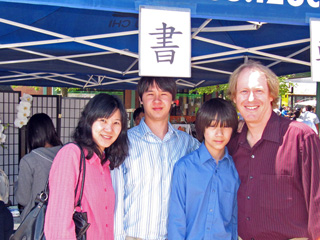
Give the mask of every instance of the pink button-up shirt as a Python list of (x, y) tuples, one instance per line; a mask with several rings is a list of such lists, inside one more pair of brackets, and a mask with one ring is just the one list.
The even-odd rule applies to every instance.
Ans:
[[(45, 221), (45, 235), (47, 240), (70, 239), (76, 239), (75, 232), (75, 227), (72, 218), (75, 201), (74, 193), (79, 173), (80, 155), (80, 149), (75, 144), (68, 144), (59, 151), (54, 160), (50, 171), (49, 180), (49, 186), (50, 190), (48, 206)], [(101, 166), (100, 160), (95, 153), (90, 160), (86, 160), (86, 172), (82, 204), (83, 211), (88, 213), (88, 221), (91, 225), (87, 232), (87, 239), (96, 239), (113, 240), (113, 226), (115, 195), (113, 190), (108, 162)]]

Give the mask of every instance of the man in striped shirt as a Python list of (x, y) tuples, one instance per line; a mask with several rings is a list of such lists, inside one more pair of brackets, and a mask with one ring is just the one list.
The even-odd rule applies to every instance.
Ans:
[(230, 77), (229, 86), (230, 96), (246, 122), (241, 132), (229, 142), (228, 149), (234, 160), (241, 182), (238, 192), (238, 233), (243, 240), (274, 240), (305, 239), (320, 240), (320, 139), (310, 127), (302, 123), (278, 116), (272, 109), (276, 106), (278, 99), (279, 83), (275, 74), (268, 68), (256, 62), (249, 61), (240, 66)]
[(139, 125), (133, 128), (128, 131), (129, 143), (129, 155), (121, 166), (113, 171), (113, 183), (116, 195), (115, 220), (115, 240), (134, 240), (138, 239), (149, 240), (163, 240), (167, 239), (167, 231), (168, 203), (170, 194), (171, 178), (174, 165), (180, 158), (198, 148), (200, 144), (195, 138), (184, 132), (174, 129), (168, 120), (170, 110), (176, 95), (176, 83), (172, 78), (162, 77), (142, 77), (138, 84), (138, 92), (140, 101), (144, 108), (145, 116), (141, 121)]

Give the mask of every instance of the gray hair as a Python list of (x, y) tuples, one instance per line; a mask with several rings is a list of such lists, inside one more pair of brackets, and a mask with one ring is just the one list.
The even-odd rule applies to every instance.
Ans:
[(8, 201), (9, 195), (9, 181), (7, 176), (4, 171), (0, 169), (0, 200), (1, 200), (5, 203), (9, 202)]

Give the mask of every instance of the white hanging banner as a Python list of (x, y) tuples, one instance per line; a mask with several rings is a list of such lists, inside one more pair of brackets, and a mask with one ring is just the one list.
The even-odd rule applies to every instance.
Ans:
[(154, 76), (177, 77), (191, 77), (191, 22), (190, 9), (162, 8), (144, 6), (140, 6), (139, 23), (139, 76)]
[(318, 18), (311, 18), (310, 21), (310, 26), (311, 46), (311, 51), (310, 49), (311, 57), (311, 76), (313, 81), (315, 81), (320, 82), (320, 30), (320, 19)]

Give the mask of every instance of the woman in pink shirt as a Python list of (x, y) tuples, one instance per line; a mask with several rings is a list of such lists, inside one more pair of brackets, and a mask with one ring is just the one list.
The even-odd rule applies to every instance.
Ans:
[[(86, 172), (83, 196), (82, 201), (82, 210), (88, 214), (88, 221), (91, 225), (87, 231), (87, 239), (96, 239), (113, 240), (113, 225), (115, 197), (111, 180), (110, 172), (114, 167), (118, 167), (124, 160), (128, 153), (127, 125), (126, 121), (127, 115), (124, 107), (120, 100), (108, 94), (100, 94), (92, 98), (85, 107), (81, 115), (78, 125), (75, 130), (73, 137), (76, 142), (83, 148), (86, 159)], [(72, 218), (76, 201), (74, 194), (79, 175), (80, 155), (80, 148), (74, 144), (67, 144), (59, 151), (54, 160), (49, 175), (49, 187), (50, 191), (47, 211), (45, 221), (45, 235), (47, 240), (72, 239), (76, 239), (75, 228)]]

